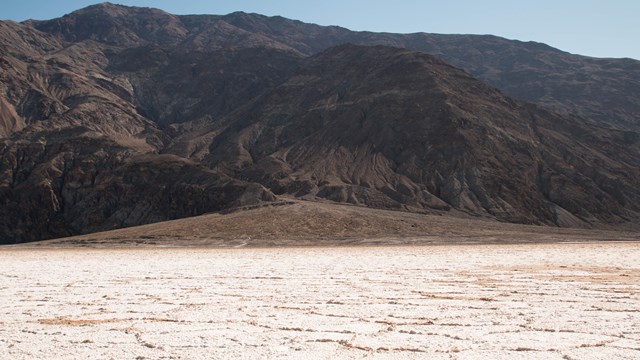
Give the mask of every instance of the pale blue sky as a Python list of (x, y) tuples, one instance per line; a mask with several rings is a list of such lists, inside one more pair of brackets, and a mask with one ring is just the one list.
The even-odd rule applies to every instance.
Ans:
[[(325, 25), (338, 25), (354, 30), (382, 31), (404, 33), (417, 32), (491, 34), (526, 41), (532, 40), (542, 42), (569, 52), (598, 57), (631, 57), (640, 60), (640, 0), (321, 0), (209, 0), (114, 0), (110, 2), (127, 5), (154, 7), (176, 14), (224, 14), (236, 11), (254, 12), (266, 15), (279, 15), (293, 19)], [(29, 18), (40, 19), (53, 18), (100, 1), (84, 0), (1, 0), (0, 19), (11, 19), (21, 21)]]

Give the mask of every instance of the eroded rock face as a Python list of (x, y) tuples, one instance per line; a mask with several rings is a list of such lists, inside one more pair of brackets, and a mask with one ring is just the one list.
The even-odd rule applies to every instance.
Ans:
[(404, 34), (357, 32), (334, 26), (320, 26), (287, 19), (238, 12), (217, 18), (244, 30), (259, 33), (308, 55), (313, 55), (334, 46), (346, 43), (366, 45), (383, 45), (404, 48), (429, 53), (463, 69), (479, 79), (488, 83), (514, 98), (524, 100), (548, 107), (558, 112), (569, 113), (593, 120), (602, 126), (635, 131), (640, 130), (640, 97), (628, 95), (640, 93), (640, 61), (632, 59), (602, 59), (570, 54), (541, 43), (514, 41), (490, 35), (451, 35), (422, 33)]
[[(133, 8), (104, 3), (50, 21), (0, 22), (0, 242), (17, 242), (78, 234), (191, 216), (236, 206), (273, 200), (276, 194), (422, 212), (466, 213), (505, 221), (566, 226), (614, 226), (620, 222), (639, 223), (640, 142), (633, 97), (615, 95), (634, 91), (637, 61), (586, 59), (537, 44), (525, 44), (492, 37), (374, 34), (240, 13), (223, 16), (176, 16), (152, 9)], [(365, 44), (386, 44), (433, 52), (511, 94), (589, 118), (560, 114), (512, 99), (437, 58), (421, 53), (385, 46), (336, 45), (347, 41)], [(601, 109), (614, 103), (621, 110), (610, 116)], [(573, 77), (579, 77), (586, 92), (575, 92)], [(606, 86), (612, 99), (597, 96), (601, 85)]]
[[(2, 222), (0, 226), (0, 242), (18, 242), (84, 233), (196, 215), (235, 206), (273, 200), (273, 195), (261, 185), (234, 179), (183, 158), (158, 154), (172, 142), (171, 137), (185, 129), (163, 128), (174, 122), (188, 122), (206, 115), (206, 120), (239, 106), (240, 102), (223, 95), (214, 105), (203, 106), (203, 98), (195, 106), (189, 99), (201, 91), (210, 93), (204, 100), (219, 98), (219, 91), (208, 91), (211, 83), (243, 101), (258, 95), (274, 81), (259, 64), (238, 61), (243, 55), (200, 54), (198, 66), (214, 75), (192, 74), (192, 65), (186, 56), (179, 57), (179, 50), (169, 51), (180, 37), (176, 30), (164, 26), (176, 17), (159, 11), (127, 8), (107, 4), (83, 10), (51, 23), (38, 23), (57, 35), (52, 36), (23, 24), (2, 21), (0, 29), (2, 52), (0, 56), (0, 88), (4, 94), (0, 102), (0, 134), (3, 138), (0, 153), (0, 195)], [(148, 49), (170, 52), (168, 63)], [(252, 83), (259, 71), (264, 75), (264, 82)], [(239, 75), (249, 70), (255, 73), (243, 81)], [(273, 56), (257, 54), (256, 58), (273, 60)], [(207, 64), (211, 62), (217, 65), (210, 71)], [(227, 69), (229, 74), (221, 75), (220, 69)], [(184, 78), (183, 70), (192, 75)], [(191, 89), (194, 82), (202, 85)]]
[(74, 136), (64, 135), (57, 139), (47, 133), (40, 138), (31, 138), (29, 143), (5, 141), (0, 145), (0, 179), (0, 242), (6, 243), (33, 240), (106, 230), (197, 215), (221, 210), (225, 208), (274, 200), (273, 194), (261, 186), (233, 179), (205, 168), (186, 159), (171, 155), (146, 154), (142, 155), (93, 133), (85, 132)]
[(358, 32), (334, 26), (320, 26), (283, 18), (237, 12), (223, 16), (209, 15), (174, 16), (155, 9), (127, 7), (110, 4), (100, 4), (77, 11), (60, 19), (28, 23), (62, 41), (76, 42), (90, 39), (113, 45), (132, 47), (160, 45), (164, 48), (177, 45), (185, 52), (209, 52), (215, 50), (264, 47), (310, 56), (344, 43), (393, 46), (429, 53), (465, 70), (474, 76), (498, 88), (511, 97), (536, 103), (551, 108), (555, 111), (574, 114), (590, 119), (604, 126), (625, 130), (640, 131), (640, 101), (638, 96), (628, 96), (640, 92), (640, 61), (632, 59), (602, 59), (570, 54), (541, 43), (515, 41), (489, 35), (450, 35), (419, 33), (405, 34)]
[(638, 143), (626, 144), (626, 132), (602, 129), (585, 123), (579, 118), (555, 114), (532, 105), (512, 100), (460, 70), (428, 55), (393, 48), (345, 45), (331, 49), (308, 60), (299, 72), (251, 107), (236, 113), (234, 122), (212, 140), (209, 154), (204, 160), (209, 166), (230, 169), (237, 176), (262, 183), (276, 192), (303, 196), (312, 195), (335, 201), (413, 210), (454, 209), (511, 222), (583, 226), (592, 223), (614, 223), (637, 217), (636, 199), (640, 199), (640, 193), (636, 188), (638, 172)]

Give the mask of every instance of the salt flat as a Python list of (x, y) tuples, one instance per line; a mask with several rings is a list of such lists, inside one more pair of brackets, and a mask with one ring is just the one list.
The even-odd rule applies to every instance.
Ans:
[(242, 249), (163, 248), (129, 249), (59, 249), (5, 248), (0, 250), (0, 358), (7, 359), (57, 358), (62, 359), (90, 358), (94, 359), (329, 358), (530, 359), (640, 359), (640, 243), (566, 243), (558, 244)]

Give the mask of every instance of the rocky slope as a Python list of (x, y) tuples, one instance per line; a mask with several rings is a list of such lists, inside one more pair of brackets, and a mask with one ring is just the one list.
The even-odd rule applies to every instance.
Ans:
[(453, 35), (418, 33), (412, 34), (399, 34), (350, 31), (344, 28), (320, 26), (282, 18), (238, 12), (224, 16), (213, 18), (209, 21), (224, 21), (247, 31), (259, 33), (308, 55), (314, 54), (329, 48), (346, 42), (365, 45), (384, 45), (409, 49), (429, 53), (465, 70), (474, 76), (498, 88), (509, 96), (549, 107), (557, 111), (579, 115), (593, 120), (608, 127), (640, 131), (640, 99), (632, 94), (640, 93), (640, 61), (632, 59), (603, 59), (570, 54), (541, 43), (515, 41), (489, 35)]
[(630, 144), (624, 132), (603, 129), (584, 123), (578, 118), (555, 114), (531, 105), (512, 100), (460, 70), (428, 55), (394, 48), (344, 45), (329, 50), (307, 60), (301, 70), (269, 94), (234, 115), (229, 126), (213, 139), (203, 162), (235, 176), (261, 183), (276, 192), (304, 196), (312, 195), (340, 202), (413, 210), (450, 208), (512, 222), (583, 226), (592, 223), (618, 223), (637, 216), (640, 193), (636, 187), (639, 170), (637, 138)]
[(154, 44), (164, 46), (179, 44), (186, 51), (201, 51), (266, 46), (309, 56), (341, 44), (384, 45), (409, 49), (429, 53), (465, 70), (474, 76), (498, 88), (509, 96), (549, 107), (556, 111), (570, 113), (591, 119), (604, 126), (627, 130), (640, 130), (640, 100), (632, 94), (640, 93), (640, 61), (631, 59), (602, 59), (570, 54), (540, 43), (515, 41), (489, 35), (451, 35), (420, 33), (404, 34), (357, 32), (334, 26), (320, 26), (283, 18), (238, 12), (222, 16), (212, 15), (175, 16), (155, 9), (125, 7), (105, 3), (83, 9), (59, 19), (28, 23), (64, 41), (76, 42), (80, 40), (90, 39), (113, 45), (138, 47), (142, 44)]
[[(406, 35), (363, 33), (241, 13), (224, 16), (175, 16), (155, 9), (122, 7), (104, 2), (51, 21), (0, 22), (0, 215), (0, 242), (16, 242), (71, 235), (197, 215), (237, 206), (275, 200), (275, 194), (418, 212), (462, 213), (510, 222), (588, 227), (634, 226), (639, 220), (640, 136), (636, 130), (635, 96), (620, 96), (624, 92), (636, 93), (635, 61), (590, 59), (564, 53), (538, 44), (524, 44), (493, 37), (473, 37), (420, 34)], [(509, 97), (438, 58), (446, 59), (511, 93), (562, 110), (562, 115)], [(346, 41), (369, 44), (384, 43), (437, 53), (438, 57), (387, 46), (336, 45)], [(565, 77), (580, 77), (587, 69), (593, 76), (578, 84)], [(616, 103), (619, 111), (613, 115), (598, 110)], [(614, 103), (607, 102), (601, 91), (607, 91)], [(545, 91), (533, 91), (539, 84)]]
[[(128, 47), (106, 44), (87, 37), (75, 42), (55, 38), (24, 24), (0, 22), (1, 67), (0, 86), (3, 95), (0, 99), (0, 148), (0, 242), (18, 242), (90, 232), (196, 215), (229, 207), (273, 200), (273, 195), (261, 186), (229, 178), (183, 158), (158, 154), (172, 139), (162, 131), (160, 122), (144, 113), (144, 103), (137, 99), (136, 80), (145, 79), (146, 73), (129, 76), (110, 70), (119, 62), (132, 58)], [(126, 62), (127, 67), (136, 67), (135, 62)]]
[(16, 141), (6, 140), (0, 142), (0, 243), (35, 240), (99, 231), (203, 214), (227, 208), (274, 200), (273, 194), (261, 186), (230, 178), (205, 168), (186, 159), (170, 155), (143, 154), (84, 128), (77, 128), (53, 132), (36, 133)]

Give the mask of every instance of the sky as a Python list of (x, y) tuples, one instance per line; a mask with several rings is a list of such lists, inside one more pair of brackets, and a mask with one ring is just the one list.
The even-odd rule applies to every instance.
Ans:
[[(337, 25), (354, 30), (403, 33), (423, 32), (451, 34), (491, 34), (517, 40), (542, 42), (568, 52), (597, 57), (626, 57), (640, 59), (640, 0), (320, 0), (113, 0), (110, 2), (132, 6), (155, 7), (174, 14), (225, 14), (236, 11), (254, 12), (270, 16), (279, 15), (289, 18), (322, 25)], [(21, 21), (28, 19), (51, 19), (101, 1), (83, 0), (0, 0), (3, 4), (0, 8), (0, 18)]]

